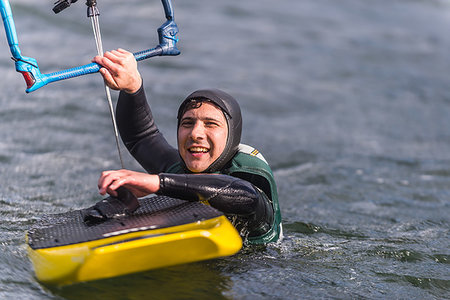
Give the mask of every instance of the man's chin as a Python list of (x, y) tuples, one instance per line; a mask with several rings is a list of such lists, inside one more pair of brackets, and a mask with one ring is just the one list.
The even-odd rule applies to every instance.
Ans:
[(189, 170), (194, 173), (200, 173), (206, 170), (208, 166), (205, 167), (201, 165), (193, 164), (188, 164), (186, 165)]

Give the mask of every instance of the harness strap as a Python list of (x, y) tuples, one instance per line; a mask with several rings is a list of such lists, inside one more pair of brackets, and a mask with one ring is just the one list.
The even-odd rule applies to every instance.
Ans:
[(140, 205), (138, 199), (129, 190), (124, 187), (120, 187), (116, 190), (119, 197), (113, 197), (111, 196), (96, 203), (93, 207), (86, 209), (84, 216), (84, 222), (88, 225), (92, 225), (100, 223), (112, 218), (116, 218), (127, 215), (131, 215)]

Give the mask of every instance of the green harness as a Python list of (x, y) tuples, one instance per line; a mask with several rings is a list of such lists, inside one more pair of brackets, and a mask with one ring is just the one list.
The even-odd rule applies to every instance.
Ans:
[[(266, 244), (272, 242), (276, 242), (280, 237), (282, 233), (281, 214), (280, 210), (276, 185), (272, 171), (267, 162), (259, 151), (249, 145), (240, 144), (238, 152), (236, 154), (228, 165), (226, 169), (220, 171), (220, 174), (230, 175), (231, 176), (240, 178), (248, 181), (260, 189), (268, 196), (273, 208), (274, 214), (274, 220), (270, 230), (262, 235), (255, 237), (247, 237), (247, 244)], [(179, 174), (186, 173), (181, 163), (175, 163), (165, 172)]]

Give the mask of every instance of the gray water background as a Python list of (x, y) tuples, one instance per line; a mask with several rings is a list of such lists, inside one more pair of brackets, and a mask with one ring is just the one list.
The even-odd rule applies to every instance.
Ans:
[[(277, 181), (284, 224), (284, 241), (261, 249), (250, 248), (233, 257), (172, 267), (116, 278), (58, 288), (43, 286), (36, 281), (26, 253), (25, 231), (43, 215), (87, 207), (102, 198), (97, 194), (96, 183), (101, 170), (120, 168), (101, 78), (96, 74), (51, 84), (31, 94), (24, 94), (25, 84), (14, 68), (4, 34), (0, 33), (0, 299), (450, 299), (449, 249), (450, 145), (450, 2), (445, 0), (377, 0), (181, 1), (173, 0), (182, 54), (177, 57), (159, 57), (139, 63), (157, 123), (171, 143), (175, 142), (175, 112), (181, 100), (195, 89), (209, 87), (222, 88), (240, 100), (245, 120), (243, 142), (256, 146), (271, 164)], [(80, 0), (58, 16), (51, 12), (53, 1), (12, 0), (12, 5), (23, 55), (37, 58), (42, 71), (47, 73), (88, 63), (96, 52), (84, 2)], [(156, 28), (164, 21), (160, 1), (99, 1), (104, 49), (122, 48), (137, 51), (156, 46)], [(124, 150), (127, 169), (141, 169)]]

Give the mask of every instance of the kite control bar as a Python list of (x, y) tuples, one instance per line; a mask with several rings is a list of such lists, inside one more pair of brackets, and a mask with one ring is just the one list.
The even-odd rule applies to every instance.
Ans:
[[(98, 63), (92, 63), (69, 69), (47, 74), (42, 74), (38, 66), (36, 59), (28, 57), (22, 56), (19, 46), (16, 30), (10, 5), (8, 0), (0, 0), (0, 11), (5, 29), (6, 35), (12, 56), (12, 58), (15, 62), (16, 71), (21, 73), (26, 81), (27, 87), (26, 92), (30, 93), (52, 82), (58, 81), (79, 76), (98, 72), (101, 67)], [(174, 20), (173, 8), (170, 0), (162, 0), (163, 5), (167, 21), (158, 28), (159, 44), (154, 48), (134, 53), (136, 60), (139, 61), (155, 56), (177, 55), (181, 52), (176, 48), (178, 28)], [(58, 0), (53, 10), (57, 13), (68, 7), (78, 0)]]

